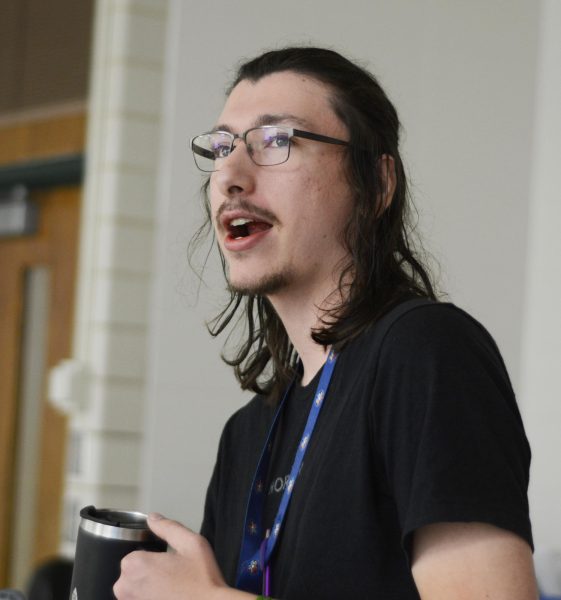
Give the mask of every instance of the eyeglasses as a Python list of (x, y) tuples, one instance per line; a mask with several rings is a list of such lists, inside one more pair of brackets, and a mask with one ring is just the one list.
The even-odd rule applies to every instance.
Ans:
[(325, 143), (348, 146), (349, 142), (344, 141), (330, 137), (284, 126), (268, 125), (249, 129), (244, 134), (235, 134), (224, 131), (214, 131), (195, 136), (191, 141), (191, 147), (197, 167), (203, 172), (213, 172), (219, 170), (222, 161), (234, 151), (234, 144), (237, 139), (243, 140), (250, 157), (255, 164), (261, 166), (271, 166), (281, 164), (288, 160), (290, 153), (290, 142), (293, 137), (298, 137)]

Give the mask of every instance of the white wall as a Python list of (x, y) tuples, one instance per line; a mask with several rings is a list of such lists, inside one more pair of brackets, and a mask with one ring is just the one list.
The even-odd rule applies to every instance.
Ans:
[(526, 246), (539, 4), (525, 0), (493, 1), (408, 0), (286, 1), (279, 3), (243, 0), (206, 3), (171, 1), (165, 134), (163, 148), (156, 286), (153, 298), (149, 374), (150, 385), (143, 478), (143, 507), (164, 512), (197, 528), (200, 522), (205, 488), (213, 466), (219, 433), (226, 418), (245, 401), (230, 372), (219, 360), (220, 342), (212, 341), (202, 325), (224, 286), (214, 268), (208, 274), (209, 289), (202, 289), (196, 305), (197, 282), (186, 263), (187, 242), (202, 218), (197, 191), (200, 181), (188, 149), (188, 138), (212, 125), (223, 103), (223, 91), (239, 58), (253, 56), (263, 49), (296, 42), (329, 45), (360, 61), (378, 75), (400, 112), (405, 130), (404, 147), (427, 244), (443, 265), (443, 286), (454, 300), (483, 321), (499, 341), (515, 384), (520, 378), (521, 327), (525, 285)]
[(540, 58), (538, 71), (534, 153), (530, 201), (532, 209), (529, 230), (527, 297), (523, 336), (523, 373), (521, 390), (524, 401), (527, 430), (533, 450), (533, 462), (530, 495), (531, 515), (537, 544), (544, 550), (557, 549), (558, 579), (557, 593), (561, 593), (561, 472), (558, 464), (561, 451), (561, 411), (559, 377), (561, 362), (561, 270), (559, 266), (561, 254), (561, 193), (559, 183), (559, 169), (561, 161), (561, 78), (559, 74), (561, 65), (561, 1), (547, 0), (542, 3), (542, 15), (540, 33)]

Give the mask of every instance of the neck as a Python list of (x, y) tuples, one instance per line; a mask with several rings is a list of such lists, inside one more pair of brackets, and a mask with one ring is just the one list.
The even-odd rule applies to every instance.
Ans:
[(303, 293), (299, 294), (289, 290), (269, 296), (269, 300), (274, 307), (286, 330), (288, 336), (303, 364), (302, 385), (307, 385), (313, 378), (326, 361), (330, 348), (326, 348), (315, 342), (311, 336), (312, 330), (322, 326), (321, 319), (325, 314), (328, 307), (333, 305), (333, 299), (327, 299), (334, 288), (326, 286), (315, 294)]

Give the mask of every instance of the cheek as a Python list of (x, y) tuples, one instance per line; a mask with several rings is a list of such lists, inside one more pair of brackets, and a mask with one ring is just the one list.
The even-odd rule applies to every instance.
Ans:
[(213, 229), (217, 229), (215, 218), (218, 209), (219, 209), (221, 201), (216, 189), (212, 184), (212, 179), (207, 191), (208, 202), (210, 209), (211, 221)]
[(213, 181), (211, 176), (210, 182), (207, 189), (207, 194), (209, 201), (211, 209), (212, 214), (213, 218), (218, 206), (218, 194), (216, 189), (216, 185), (212, 183)]
[(308, 194), (305, 200), (307, 218), (317, 226), (318, 230), (317, 237), (334, 239), (334, 235), (338, 239), (348, 220), (352, 209), (352, 196), (344, 174), (341, 170), (339, 163), (334, 163), (330, 169), (323, 168), (322, 172), (326, 175), (322, 178), (314, 177), (309, 178), (307, 190)]

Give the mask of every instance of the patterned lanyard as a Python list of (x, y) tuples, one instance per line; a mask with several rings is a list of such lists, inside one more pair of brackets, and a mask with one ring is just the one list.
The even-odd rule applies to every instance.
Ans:
[(275, 415), (264, 446), (253, 480), (247, 508), (238, 568), (238, 576), (236, 588), (255, 593), (260, 593), (260, 583), (264, 580), (265, 591), (268, 596), (268, 564), (276, 544), (300, 469), (329, 386), (337, 358), (336, 354), (331, 350), (323, 367), (320, 379), (308, 417), (307, 422), (294, 459), (288, 483), (285, 488), (274, 522), (270, 537), (264, 535), (262, 529), (262, 517), (265, 498), (265, 484), (272, 447), (272, 443), (283, 407), (293, 384), (289, 386)]

